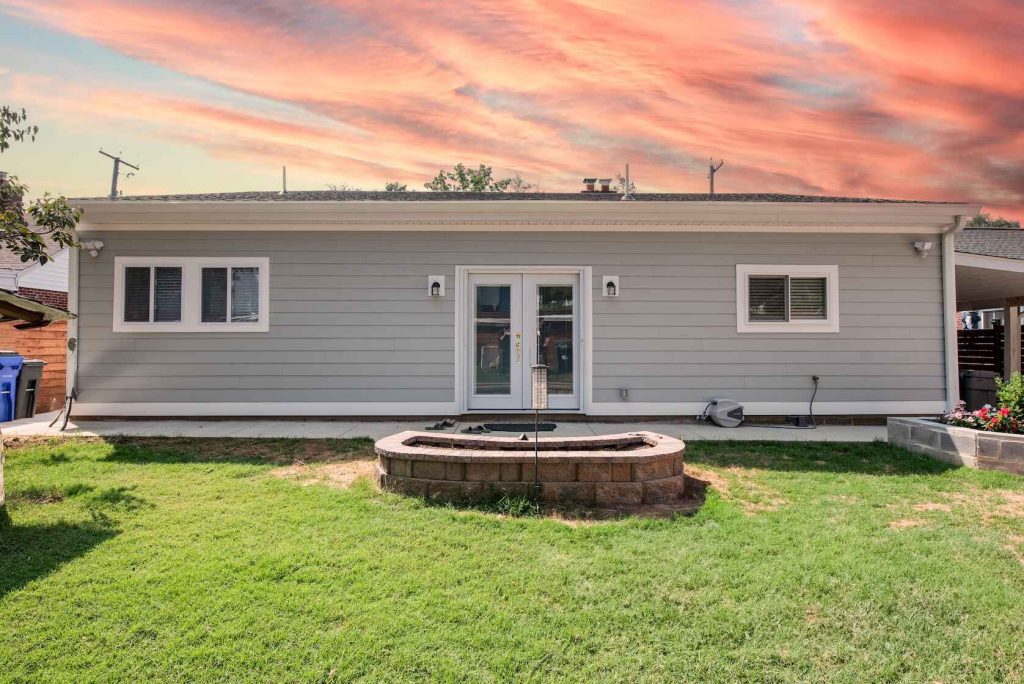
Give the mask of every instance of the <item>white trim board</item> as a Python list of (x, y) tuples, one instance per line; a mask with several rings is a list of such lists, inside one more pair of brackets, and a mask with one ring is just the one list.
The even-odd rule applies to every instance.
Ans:
[[(452, 416), (461, 414), (454, 402), (154, 402), (86, 402), (74, 404), (72, 418), (92, 416), (156, 417), (207, 416), (217, 417), (236, 416), (268, 417), (279, 416), (297, 417), (308, 416)], [(945, 411), (945, 401), (906, 401), (866, 402), (815, 402), (815, 415), (934, 415)], [(588, 416), (656, 416), (693, 417), (703, 412), (707, 402), (598, 402), (592, 404)], [(751, 402), (742, 404), (747, 415), (807, 415), (808, 402)], [(532, 415), (532, 411), (488, 411), (487, 415)]]
[(215, 417), (238, 416), (266, 417), (281, 416), (295, 417), (310, 416), (449, 416), (457, 414), (455, 402), (151, 402), (86, 402), (75, 403), (71, 417), (99, 416), (154, 417), (211, 416)]
[(956, 252), (954, 259), (956, 266), (968, 267), (1003, 271), (1020, 273), (1024, 273), (1024, 260), (1001, 257), (997, 257)]
[(981, 210), (978, 205), (903, 203), (676, 201), (584, 201), (534, 200), (293, 202), (283, 201), (243, 202), (74, 200), (75, 205), (87, 208), (80, 231), (178, 231), (182, 230), (257, 231), (320, 230), (331, 231), (522, 231), (532, 226), (544, 231), (613, 231), (719, 232), (726, 230), (740, 232), (893, 233), (938, 234), (948, 229), (958, 215), (972, 215)]
[[(894, 401), (814, 402), (814, 415), (930, 415), (942, 413), (946, 408), (945, 401)], [(702, 414), (708, 402), (624, 402), (594, 402), (588, 415), (595, 416), (671, 416), (688, 417)], [(808, 402), (741, 402), (746, 415), (808, 415)]]

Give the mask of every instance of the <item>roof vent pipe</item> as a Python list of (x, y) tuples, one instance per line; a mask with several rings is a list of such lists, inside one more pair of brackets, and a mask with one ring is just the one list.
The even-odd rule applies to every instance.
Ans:
[(282, 165), (282, 188), (280, 194), (285, 196), (287, 193), (287, 183), (286, 170), (286, 166)]
[(630, 180), (629, 167), (628, 162), (625, 166), (625, 172), (621, 200), (634, 200), (632, 186)]

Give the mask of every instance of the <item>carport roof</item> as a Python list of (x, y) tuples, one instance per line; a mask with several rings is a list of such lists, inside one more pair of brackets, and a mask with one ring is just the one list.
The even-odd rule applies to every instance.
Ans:
[(1012, 228), (978, 228), (963, 231), (955, 235), (956, 261), (956, 289), (958, 310), (997, 308), (1024, 304), (1024, 230)]
[(1024, 229), (1008, 228), (978, 228), (961, 231), (955, 235), (955, 248), (958, 253), (997, 257), (1020, 260), (1024, 260)]

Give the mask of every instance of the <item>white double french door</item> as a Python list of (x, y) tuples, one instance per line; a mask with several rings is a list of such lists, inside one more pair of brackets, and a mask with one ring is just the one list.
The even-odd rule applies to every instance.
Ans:
[(467, 346), (468, 408), (472, 410), (518, 410), (531, 408), (531, 366), (539, 362), (548, 366), (549, 409), (575, 410), (580, 408), (579, 347), (580, 278), (578, 273), (469, 273), (465, 309), (469, 314)]

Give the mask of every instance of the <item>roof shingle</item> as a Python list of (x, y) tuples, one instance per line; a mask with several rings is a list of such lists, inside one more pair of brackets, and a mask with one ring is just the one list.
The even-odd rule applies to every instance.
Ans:
[[(623, 196), (619, 193), (584, 192), (568, 193), (510, 193), (488, 192), (406, 192), (317, 190), (319, 191), (291, 191), (286, 194), (270, 191), (121, 196), (116, 201), (103, 197), (73, 198), (77, 200), (128, 202), (268, 202), (327, 201), (336, 202), (373, 201), (468, 201), (478, 200), (505, 201), (618, 201)], [(763, 193), (726, 193), (722, 194), (688, 193), (636, 193), (632, 196), (638, 201), (675, 201), (760, 202), (887, 203), (956, 204), (956, 202), (943, 202), (891, 199)]]
[(1024, 260), (1024, 229), (994, 228), (977, 228), (961, 231), (955, 235), (955, 248), (957, 252), (977, 255)]

